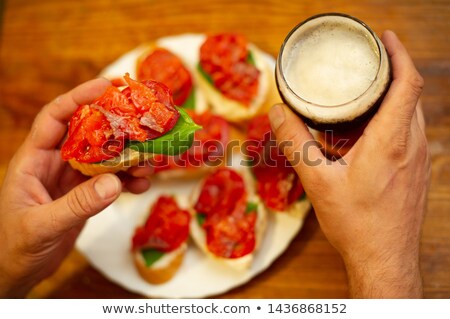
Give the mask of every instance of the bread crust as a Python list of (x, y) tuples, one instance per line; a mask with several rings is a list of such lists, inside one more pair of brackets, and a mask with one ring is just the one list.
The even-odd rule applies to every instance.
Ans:
[[(136, 267), (141, 277), (151, 284), (162, 284), (168, 281), (173, 278), (176, 273), (183, 262), (184, 256), (187, 250), (187, 243), (183, 243), (180, 247), (171, 252), (165, 254), (161, 259), (171, 259), (165, 262), (160, 260), (159, 259), (156, 263), (149, 267), (145, 266), (145, 261), (140, 251), (133, 252), (133, 260)], [(162, 266), (158, 266), (162, 264)]]
[(83, 174), (87, 176), (93, 176), (106, 173), (116, 173), (120, 171), (126, 171), (128, 168), (139, 165), (142, 162), (152, 157), (154, 155), (150, 153), (142, 153), (138, 151), (129, 148), (125, 148), (120, 155), (112, 159), (106, 160), (99, 163), (81, 163), (75, 160), (76, 159), (71, 159), (68, 161), (71, 167), (79, 171)]

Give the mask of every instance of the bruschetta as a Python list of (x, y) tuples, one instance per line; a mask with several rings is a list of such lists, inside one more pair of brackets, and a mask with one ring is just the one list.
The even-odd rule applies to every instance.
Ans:
[(89, 176), (108, 172), (115, 173), (133, 166), (155, 154), (175, 155), (187, 151), (192, 143), (194, 132), (201, 127), (196, 125), (185, 111), (174, 106), (169, 89), (161, 83), (149, 80), (141, 82), (135, 81), (126, 74), (124, 78), (128, 86), (120, 89), (112, 85), (98, 98), (88, 105), (80, 105), (71, 118), (69, 124), (68, 136), (61, 149), (62, 158), (70, 163), (72, 167)]
[(180, 208), (177, 203), (174, 197), (168, 196), (161, 196), (153, 205), (147, 218), (144, 225), (136, 228), (132, 240), (132, 256), (136, 267), (140, 275), (148, 282), (154, 284), (160, 284), (168, 281), (174, 276), (181, 265), (188, 245), (190, 217), (189, 212)]
[(257, 192), (267, 209), (272, 212), (280, 212), (287, 213), (294, 216), (303, 216), (305, 208), (309, 204), (305, 199), (305, 193), (298, 175), (290, 163), (276, 143), (275, 137), (272, 133), (268, 115), (261, 115), (252, 119), (248, 124), (247, 141), (245, 151), (248, 164), (251, 168), (253, 177)]
[(191, 236), (199, 248), (209, 257), (234, 269), (242, 271), (250, 268), (263, 238), (266, 227), (267, 218), (266, 211), (258, 196), (254, 191), (253, 184), (245, 171), (239, 171), (228, 168), (221, 168), (204, 178), (194, 192), (192, 198), (191, 213), (193, 217), (191, 221)]
[(242, 122), (269, 108), (274, 102), (280, 100), (274, 84), (273, 73), (261, 51), (254, 45), (248, 42), (242, 35), (231, 33), (208, 35), (199, 50), (199, 59), (196, 70), (196, 79), (214, 113), (222, 116), (226, 119), (233, 122)]

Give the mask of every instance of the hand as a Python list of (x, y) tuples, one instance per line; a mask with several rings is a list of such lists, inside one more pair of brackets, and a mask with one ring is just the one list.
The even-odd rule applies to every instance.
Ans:
[(301, 159), (293, 164), (311, 201), (321, 227), (327, 238), (342, 256), (348, 272), (350, 292), (353, 297), (419, 297), (423, 294), (419, 266), (419, 242), (430, 175), (430, 160), (424, 129), (425, 124), (419, 100), (424, 82), (416, 70), (410, 57), (393, 32), (388, 31), (381, 37), (391, 59), (393, 70), (393, 81), (388, 92), (377, 113), (372, 119), (357, 142), (341, 160), (333, 162), (326, 159), (303, 122), (284, 105), (275, 106), (269, 114), (273, 130), (279, 144), (283, 141), (292, 141), (291, 145), (284, 148), (284, 153), (291, 161), (297, 156)]
[(100, 175), (89, 179), (71, 168), (66, 162), (62, 161), (58, 146), (66, 134), (68, 121), (78, 105), (88, 103), (102, 94), (111, 83), (105, 79), (96, 79), (83, 84), (46, 105), (36, 118), (30, 133), (11, 161), (0, 194), (0, 297), (22, 297), (37, 283), (54, 272), (71, 249), (86, 220), (104, 209), (116, 199), (123, 188), (136, 193), (142, 192), (148, 189), (150, 185), (148, 179), (143, 178), (151, 168), (134, 168), (129, 170), (129, 174), (123, 177), (123, 184), (117, 176), (112, 174)]

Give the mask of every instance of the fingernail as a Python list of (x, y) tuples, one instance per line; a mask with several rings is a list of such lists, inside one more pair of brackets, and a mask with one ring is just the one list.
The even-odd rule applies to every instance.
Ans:
[(121, 186), (119, 179), (115, 176), (110, 174), (106, 174), (108, 175), (103, 175), (96, 180), (94, 184), (94, 188), (99, 197), (103, 199), (107, 199), (112, 197), (116, 195), (120, 190)]
[(272, 129), (275, 131), (284, 123), (285, 119), (285, 114), (283, 105), (279, 104), (277, 104), (273, 106), (269, 112), (269, 119), (271, 123)]

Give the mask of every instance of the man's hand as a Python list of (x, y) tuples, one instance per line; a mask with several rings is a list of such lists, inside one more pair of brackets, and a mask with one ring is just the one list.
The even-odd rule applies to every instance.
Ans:
[(324, 157), (304, 123), (284, 105), (277, 105), (270, 112), (272, 127), (279, 143), (288, 140), (292, 141), (292, 145), (283, 149), (285, 155), (291, 160), (300, 155), (301, 161), (294, 164), (314, 208), (321, 227), (331, 244), (339, 251), (347, 267), (351, 296), (356, 297), (422, 297), (422, 287), (419, 265), (419, 242), (430, 175), (430, 159), (424, 129), (425, 124), (419, 101), (424, 81), (416, 70), (410, 57), (393, 32), (387, 31), (382, 38), (391, 59), (393, 70), (393, 82), (379, 110), (367, 126), (362, 136), (341, 161), (331, 162)]
[(58, 146), (66, 134), (68, 121), (78, 105), (88, 103), (102, 94), (111, 83), (105, 79), (96, 79), (83, 84), (46, 105), (36, 118), (30, 133), (11, 161), (0, 194), (0, 297), (22, 297), (37, 283), (54, 272), (71, 249), (86, 220), (104, 209), (118, 197), (123, 187), (132, 192), (138, 193), (147, 190), (150, 185), (148, 179), (144, 178), (150, 168), (130, 168), (128, 176), (123, 177), (123, 182), (114, 174), (105, 174), (89, 179), (71, 168), (66, 162), (62, 161)]

